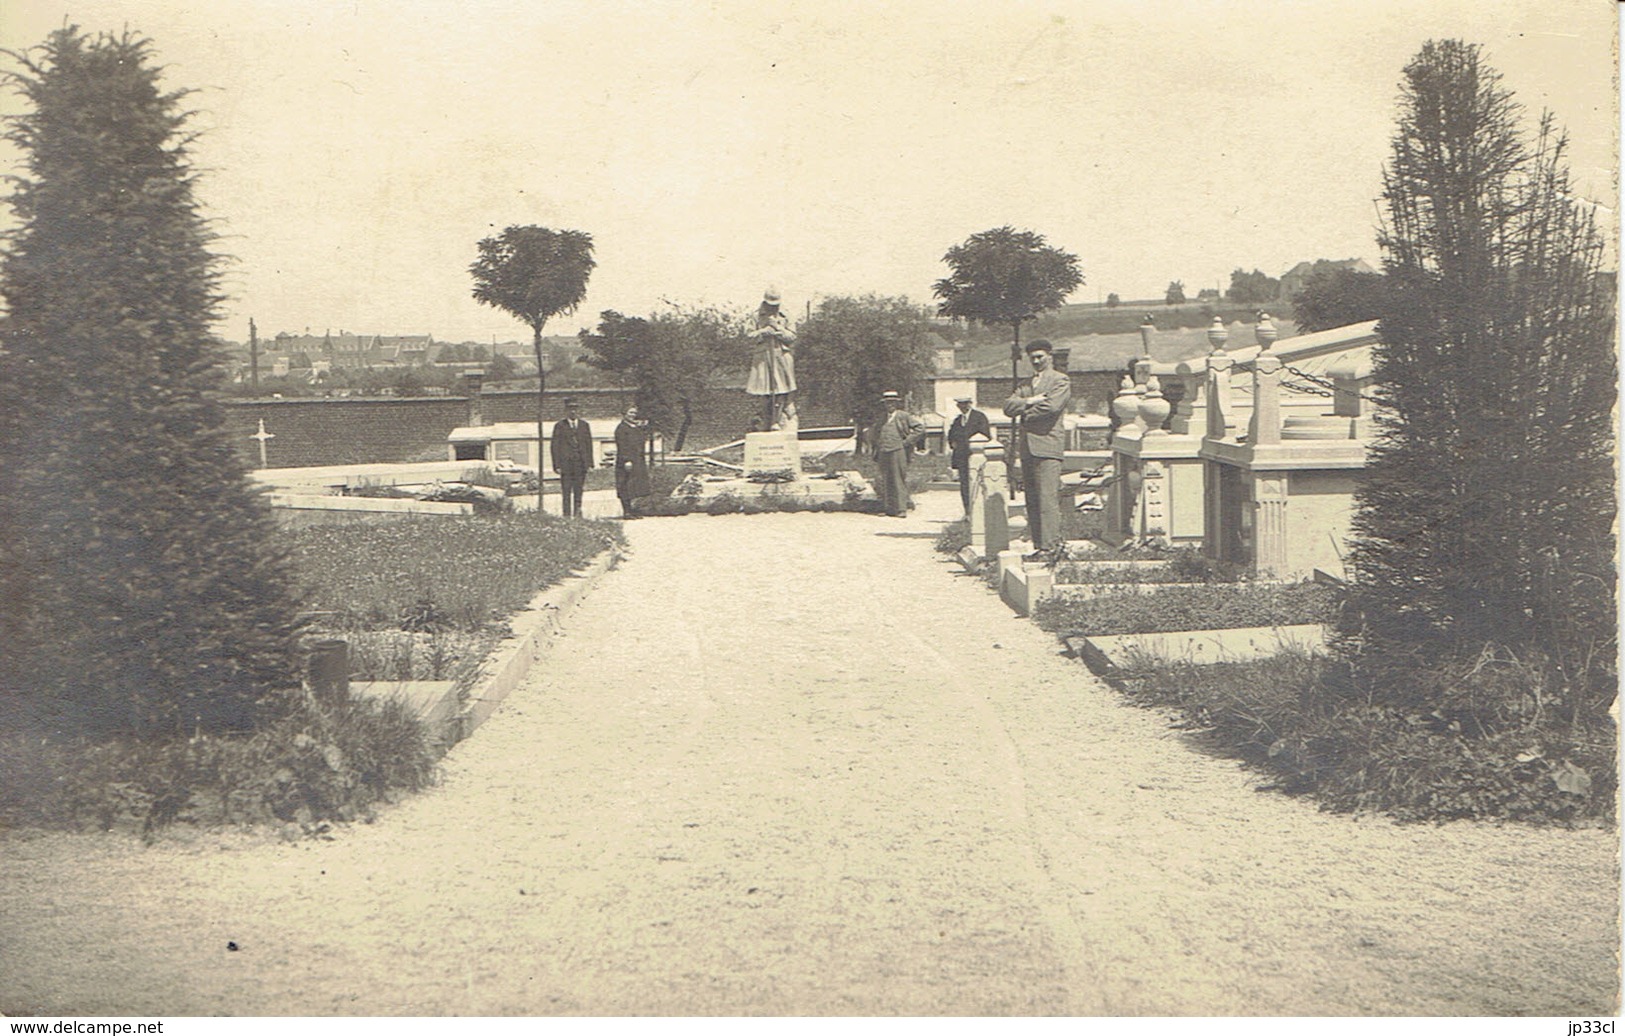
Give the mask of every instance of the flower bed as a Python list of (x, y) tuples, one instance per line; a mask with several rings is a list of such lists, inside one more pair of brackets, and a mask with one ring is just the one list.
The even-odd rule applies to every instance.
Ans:
[(617, 524), (528, 514), (520, 516), (481, 516), (315, 526), (282, 532), (315, 613), (317, 630), (342, 636), (350, 643), (352, 677), (363, 680), (470, 679), (486, 655), (506, 633), (508, 616), (524, 607), (537, 592), (558, 583), (606, 548), (624, 541)]

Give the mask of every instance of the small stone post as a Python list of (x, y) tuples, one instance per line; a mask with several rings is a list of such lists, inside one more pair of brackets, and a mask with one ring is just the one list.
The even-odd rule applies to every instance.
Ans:
[(984, 544), (983, 556), (994, 556), (1009, 549), (1010, 540), (1008, 506), (1008, 474), (1003, 448), (996, 443), (990, 443), (986, 451), (986, 461), (982, 469)]
[(1280, 388), (1282, 361), (1269, 350), (1276, 337), (1276, 331), (1267, 314), (1263, 314), (1256, 333), (1261, 350), (1254, 362), (1253, 395), (1253, 410), (1249, 426), (1248, 441), (1252, 446), (1277, 444), (1281, 443)]
[(308, 666), (309, 682), (312, 693), (318, 698), (337, 701), (346, 697), (349, 691), (348, 644), (344, 639), (323, 639), (312, 644)]
[[(986, 557), (986, 522), (985, 501), (987, 486), (984, 474), (987, 458), (988, 441), (979, 443), (972, 441), (969, 462), (969, 478), (971, 486), (971, 498), (968, 512), (966, 516), (969, 525), (970, 545), (978, 557)], [(982, 438), (979, 434), (976, 439)]]

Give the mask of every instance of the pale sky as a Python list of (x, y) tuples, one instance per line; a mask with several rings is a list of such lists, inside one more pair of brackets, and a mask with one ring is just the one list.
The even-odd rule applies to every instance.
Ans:
[(88, 30), (131, 28), (153, 39), (170, 88), (197, 87), (201, 195), (233, 259), (223, 336), (242, 341), (251, 315), (261, 331), (429, 333), (444, 341), (528, 338), (522, 325), (471, 300), (467, 269), (479, 238), (516, 223), (590, 232), (598, 265), (581, 309), (548, 325), (548, 334), (572, 334), (606, 309), (645, 315), (668, 301), (750, 308), (774, 284), (795, 313), (824, 295), (874, 291), (928, 302), (946, 250), (972, 233), (1006, 224), (1037, 231), (1080, 258), (1086, 281), (1072, 299), (1159, 297), (1170, 280), (1223, 288), (1236, 266), (1277, 275), (1301, 259), (1379, 257), (1373, 234), (1401, 69), (1429, 37), (1476, 41), (1532, 115), (1548, 106), (1573, 136), (1572, 164), (1582, 194), (1615, 210), (1618, 196), (1614, 0), (1094, 0), (852, 3), (731, 0), (686, 3), (502, 0), (2, 0), (0, 38), (8, 49), (35, 45), (66, 19)]

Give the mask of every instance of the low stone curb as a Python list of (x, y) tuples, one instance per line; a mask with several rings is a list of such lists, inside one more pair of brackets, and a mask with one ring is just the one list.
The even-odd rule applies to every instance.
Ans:
[(597, 583), (602, 576), (616, 567), (623, 556), (621, 548), (611, 546), (596, 556), (580, 571), (537, 594), (523, 611), (515, 614), (511, 621), (513, 634), (502, 642), (482, 663), (479, 676), (468, 691), (464, 708), (457, 718), (456, 740), (466, 739), (494, 713), (498, 706), (529, 674), (535, 663), (545, 654), (552, 636), (560, 628), (562, 619)]

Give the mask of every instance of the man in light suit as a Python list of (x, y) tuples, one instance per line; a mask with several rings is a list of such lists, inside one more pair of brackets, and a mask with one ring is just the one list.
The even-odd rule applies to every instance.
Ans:
[(959, 412), (951, 423), (947, 432), (947, 441), (950, 448), (950, 465), (958, 474), (963, 507), (968, 513), (970, 506), (971, 489), (970, 480), (970, 439), (977, 434), (991, 440), (990, 423), (985, 413), (973, 407), (973, 398), (966, 396), (955, 399)]
[(879, 475), (879, 493), (887, 515), (893, 517), (906, 517), (908, 510), (912, 505), (906, 484), (907, 454), (924, 435), (924, 425), (921, 420), (903, 409), (901, 396), (895, 391), (886, 391), (881, 397), (888, 411), (871, 433)]
[(1071, 383), (1067, 375), (1054, 369), (1052, 345), (1046, 340), (1036, 338), (1025, 347), (1034, 372), (1031, 380), (1007, 400), (1003, 408), (1005, 414), (1020, 421), (1020, 454), (1030, 538), (1035, 551), (1052, 551), (1061, 543), (1059, 483), (1066, 442), (1063, 416), (1070, 401)]
[(565, 404), (566, 417), (555, 424), (552, 434), (550, 452), (553, 469), (560, 477), (564, 516), (580, 516), (586, 472), (593, 467), (593, 439), (590, 425), (580, 417), (578, 403), (573, 399), (566, 399)]

